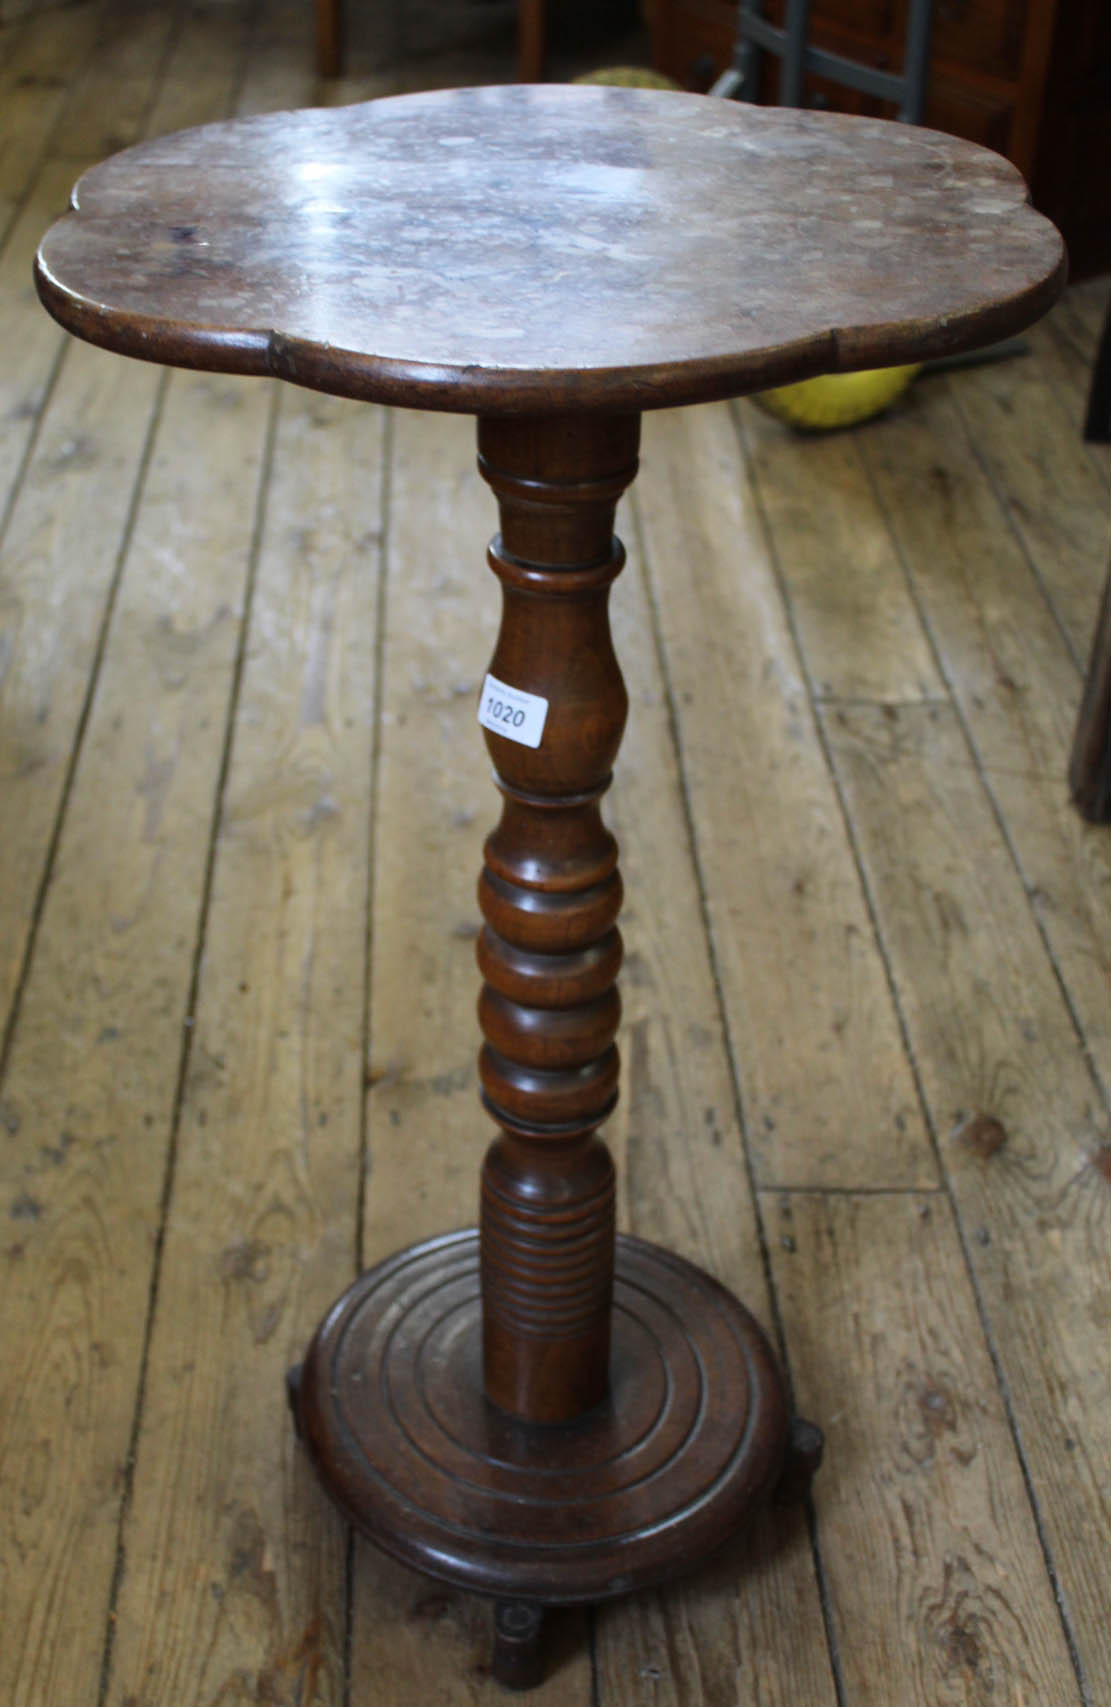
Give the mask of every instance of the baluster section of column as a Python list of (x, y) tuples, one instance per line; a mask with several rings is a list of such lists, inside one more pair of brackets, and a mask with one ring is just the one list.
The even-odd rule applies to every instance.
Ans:
[(628, 700), (610, 636), (607, 594), (625, 558), (612, 530), (616, 501), (636, 472), (639, 416), (485, 420), (479, 423), (479, 467), (499, 499), (501, 530), (490, 547), (489, 563), (503, 585), (503, 617), (489, 675), (509, 687), (547, 702), (538, 746), (485, 730), (503, 800), (502, 819), (487, 841), (478, 897), (486, 923), (477, 948), (484, 984), (478, 1007), (485, 1041), (479, 1061), (484, 1102), (502, 1128), (484, 1160), (480, 1214), (485, 1378), (488, 1397), (505, 1411), (532, 1421), (566, 1421), (597, 1403), (606, 1393), (614, 1256), (614, 1171), (607, 1148), (594, 1134), (617, 1100), (620, 940), (616, 922), (622, 895), (615, 840), (603, 824), (600, 808), (623, 732)]

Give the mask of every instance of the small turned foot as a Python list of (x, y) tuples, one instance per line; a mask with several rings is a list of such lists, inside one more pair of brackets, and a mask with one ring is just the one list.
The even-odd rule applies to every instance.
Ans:
[(774, 1499), (777, 1504), (792, 1504), (803, 1500), (809, 1492), (813, 1478), (821, 1464), (824, 1447), (824, 1434), (818, 1426), (797, 1416), (791, 1419), (782, 1470), (775, 1490)]
[(543, 1609), (535, 1602), (513, 1599), (503, 1599), (496, 1602), (494, 1620), (494, 1645), (492, 1669), (496, 1681), (506, 1688), (521, 1690), (533, 1688), (541, 1681), (543, 1670), (541, 1644)]

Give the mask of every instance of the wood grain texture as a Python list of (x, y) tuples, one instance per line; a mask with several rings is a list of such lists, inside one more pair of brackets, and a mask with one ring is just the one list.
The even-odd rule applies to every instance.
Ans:
[[(11, 1143), (4, 1156), (4, 1194), (9, 1220), (8, 1304), (21, 1329), (5, 1360), (0, 1425), (5, 1441), (3, 1593), (20, 1640), (3, 1645), (4, 1699), (19, 1703), (87, 1697), (99, 1673), (174, 1100), (174, 1061), (182, 1038), (197, 922), (252, 525), (250, 495), (258, 480), (268, 401), (265, 386), (182, 375), (165, 409), (18, 1024), (5, 1089)], [(57, 1618), (66, 1621), (67, 1641), (54, 1639)]]
[(760, 509), (775, 542), (776, 560), (814, 695), (825, 698), (905, 701), (944, 697), (945, 690), (916, 610), (902, 576), (891, 536), (871, 491), (855, 434), (802, 435), (791, 431), (750, 405), (735, 412)]
[[(97, 649), (143, 473), (159, 386), (139, 368), (104, 362), (98, 353), (66, 339), (63, 350), (42, 338), (32, 294), (26, 289), (27, 243), (18, 233), (7, 264), (21, 267), (20, 291), (0, 294), (11, 342), (8, 460), (16, 475), (0, 573), (4, 613), (4, 664), (0, 684), (5, 710), (3, 775), (11, 809), (0, 857), (0, 884), (6, 903), (0, 921), (0, 1012), (4, 1018), (18, 978), (70, 760), (97, 668)], [(237, 76), (243, 53), (223, 58), (215, 77), (205, 72), (227, 29), (213, 37), (211, 17), (202, 11), (178, 41), (166, 65), (161, 90), (189, 88), (195, 114), (217, 111), (227, 104), (228, 78)], [(73, 165), (37, 171), (24, 228), (49, 215)], [(78, 49), (89, 24), (85, 7), (69, 20)], [(49, 415), (39, 426), (46, 397), (50, 399)], [(162, 96), (155, 113), (168, 116)], [(148, 67), (148, 97), (156, 85)]]
[(1105, 320), (1109, 298), (1109, 286), (1107, 276), (1079, 280), (1074, 290), (1070, 292), (1068, 301), (1062, 305), (1062, 320), (1068, 325), (1075, 340), (1094, 353)]
[[(746, 1163), (727, 1035), (723, 1026), (683, 796), (683, 777), (672, 735), (667, 686), (657, 646), (647, 571), (631, 513), (619, 520), (619, 531), (629, 542), (629, 564), (614, 595), (614, 639), (630, 688), (630, 717), (607, 814), (621, 845), (629, 897), (622, 916), (627, 952), (623, 982), (623, 1095), (605, 1132), (618, 1164), (621, 1223), (702, 1265), (742, 1298), (766, 1325), (773, 1320)], [(603, 1707), (674, 1701), (685, 1707), (722, 1707), (739, 1700), (830, 1707), (835, 1697), (804, 1513), (775, 1507), (689, 1579), (599, 1610), (596, 1622), (597, 1689)], [(656, 463), (650, 462), (628, 502), (655, 488)], [(649, 444), (664, 418), (644, 425)]]
[(1073, 441), (1078, 429), (1077, 398), (1065, 389), (1054, 366), (1021, 358), (992, 363), (953, 376), (946, 388), (966, 425), (969, 440), (1078, 660), (1085, 660), (1097, 608), (1100, 577), (1111, 547), (1111, 461), (1104, 469), (1089, 455), (1073, 455)]
[[(1078, 321), (1075, 309), (1076, 300), (1089, 292), (1092, 281), (1081, 281), (1069, 287), (1044, 317), (1024, 333), (1022, 338), (1039, 367), (1044, 366), (1061, 393), (1070, 400), (1074, 423), (1083, 421), (1091, 385), (1092, 363), (1098, 341), (1098, 331), (1086, 331), (1082, 322)], [(1086, 451), (1086, 456), (1107, 474), (1111, 471), (1111, 449), (1091, 444)]]
[(739, 455), (727, 408), (710, 408), (646, 421), (642, 480), (637, 492), (648, 569), (656, 601), (724, 1001), (742, 1075), (750, 1143), (760, 1183), (845, 1186), (931, 1185), (936, 1173), (874, 936), (807, 700), (806, 688), (769, 559), (768, 546)]
[[(482, 565), (495, 520), (494, 506), (475, 469), (474, 424), (402, 414), (394, 416), (378, 819), (381, 830), (374, 849), (373, 944), (368, 1110), (370, 1163), (365, 1204), (365, 1261), (376, 1261), (404, 1243), (476, 1221), (478, 1173), (490, 1128), (478, 1105), (475, 943), (480, 921), (475, 892), (485, 834), (498, 806), (474, 709), (498, 623), (498, 584)], [(397, 1225), (399, 1202), (406, 1203), (406, 1226)]]
[(255, 12), (246, 64), (236, 98), (236, 113), (241, 116), (270, 111), (288, 110), (309, 104), (320, 92), (312, 63), (312, 17), (302, 0), (270, 0), (264, 10)]
[(0, 135), (0, 241), (4, 237), (68, 95), (69, 82), (83, 66), (96, 35), (101, 7), (96, 0), (84, 0), (84, 4), (45, 11), (32, 17), (14, 40), (10, 30), (0, 48), (0, 105), (5, 113)]
[(381, 401), (486, 414), (598, 408), (635, 410), (719, 397), (820, 372), (907, 360), (987, 342), (1038, 318), (1064, 282), (1060, 238), (1026, 203), (1022, 179), (995, 154), (911, 127), (632, 89), (524, 86), (444, 92), (242, 121), (148, 144), (84, 174), (69, 216), (43, 241), (37, 275), (45, 303), (74, 332), (123, 352), (173, 364), (279, 375), (313, 387)]
[(1087, 436), (1096, 376), (1110, 302), (1108, 281), (1105, 277), (1083, 281), (1059, 303), (1059, 310), (1050, 323), (1071, 381), (1070, 390), (1077, 394), (1077, 418), (1083, 425), (1085, 452), (1111, 485), (1111, 443)]
[(952, 713), (938, 708), (839, 707), (825, 716), (833, 753), (847, 798), (917, 1063), (1008, 1393), (1070, 1629), (1092, 1700), (1111, 1689), (1111, 1655), (1101, 1587), (1107, 1528), (1106, 1464), (1111, 1456), (1111, 1344), (1103, 1330), (1111, 1284), (1108, 1115), (1084, 1049)]
[[(95, 48), (75, 80), (49, 143), (52, 157), (83, 163), (136, 143), (147, 131), (147, 118), (158, 93), (160, 75), (183, 22), (183, 8), (171, 5), (150, 5), (141, 0), (110, 0), (99, 7), (99, 30)], [(218, 109), (209, 112), (209, 118), (220, 116)]]
[[(312, 1491), (281, 1400), (284, 1373), (328, 1299), (353, 1273), (359, 1164), (370, 764), (375, 686), (375, 614), (381, 526), (381, 416), (354, 406), (287, 393), (278, 428), (231, 766), (216, 853), (207, 934), (178, 1138), (170, 1237), (164, 1252), (145, 1389), (143, 1440), (123, 1543), (126, 1560), (108, 1700), (209, 1700), (250, 1688), (261, 1698), (337, 1704), (343, 1696), (344, 1543), (340, 1526)], [(213, 1168), (223, 1181), (214, 1200)]]
[(0, 682), (0, 766), (5, 802), (5, 832), (0, 844), (0, 1026), (5, 1026), (23, 965), (39, 892), (88, 693), (120, 552), (141, 477), (143, 450), (153, 426), (155, 405), (164, 381), (137, 368), (121, 374), (120, 364), (95, 349), (77, 346), (69, 352), (6, 531), (0, 575), (5, 664)]
[[(343, 1539), (334, 1518), (311, 1497), (280, 1400), (284, 1373), (322, 1300), (350, 1271), (354, 1239), (363, 971), (359, 929), (365, 902), (367, 756), (373, 700), (374, 588), (380, 521), (381, 420), (372, 413), (290, 395), (279, 426), (233, 762), (224, 801), (205, 966), (177, 1135), (175, 1238), (167, 1243), (144, 1383), (144, 1432), (123, 1541), (128, 1560), (113, 1611), (108, 1701), (168, 1695), (185, 1699), (240, 1691), (323, 1706), (342, 1696)], [(182, 31), (155, 109), (168, 119), (182, 99), (225, 105), (242, 69), (243, 21), (200, 13)], [(222, 1173), (215, 1216), (209, 1169)]]
[(155, 98), (143, 118), (144, 133), (153, 137), (207, 122), (212, 115), (236, 110), (236, 96), (244, 75), (246, 54), (250, 40), (250, 12), (217, 2), (187, 8), (182, 14)]
[[(830, 1458), (815, 1488), (818, 1531), (848, 1701), (883, 1697), (903, 1707), (1027, 1707), (1035, 1701), (1078, 1705), (1082, 1700), (1041, 1558), (1037, 1533), (947, 1201), (941, 1196), (817, 1197), (799, 1193), (763, 1199), (799, 1400), (830, 1420)], [(842, 1381), (847, 1363), (855, 1369), (852, 1387)]]
[(67, 181), (72, 180), (73, 165), (48, 165), (37, 177), (28, 200), (9, 235), (0, 260), (0, 343), (6, 353), (0, 375), (0, 519), (13, 493), (40, 411), (49, 392), (65, 342), (51, 325), (43, 326), (41, 308), (37, 303), (30, 271), (41, 228), (65, 202)]
[[(133, 575), (117, 607), (112, 634), (10, 1057), (5, 1087), (8, 1297), (16, 1329), (7, 1339), (2, 1400), (4, 1547), (0, 1576), (20, 1640), (4, 1645), (2, 1693), (15, 1703), (87, 1697), (97, 1690), (128, 1459), (174, 1089), (174, 1072), (190, 975), (194, 928), (204, 869), (207, 813), (219, 765), (226, 686), (237, 631), (227, 583), (181, 591), (206, 555), (230, 551), (231, 579), (245, 571), (250, 525), (240, 482), (258, 472), (263, 414), (219, 386), (185, 384), (163, 420), (166, 460), (154, 462), (146, 520), (134, 537)], [(14, 585), (43, 615), (21, 635), (6, 708), (55, 746), (52, 762), (37, 765), (44, 789), (9, 842), (20, 847), (24, 874), (11, 899), (27, 903), (31, 865), (42, 856), (58, 796), (60, 752), (76, 736), (81, 662), (89, 669), (97, 610), (115, 554), (128, 544), (127, 497), (142, 469), (141, 437), (152, 391), (113, 375), (111, 405), (127, 413), (114, 421), (87, 363), (79, 361), (45, 429), (12, 523)], [(6, 449), (16, 467), (50, 383), (56, 345), (43, 343), (16, 288), (6, 288), (8, 383), (16, 385)], [(27, 226), (54, 205), (72, 165), (47, 167), (29, 187)], [(119, 101), (149, 105), (159, 65), (140, 51)], [(87, 146), (92, 134), (71, 96), (53, 145)], [(213, 459), (200, 455), (194, 489), (185, 463), (202, 443)], [(25, 268), (17, 229), (5, 262)], [(54, 507), (68, 484), (77, 508)], [(51, 708), (71, 727), (67, 738), (51, 720)]]
[[(1064, 985), (1085, 1029), (1106, 1092), (1111, 1091), (1111, 846), (1082, 825), (1067, 805), (1066, 769), (1081, 692), (1081, 678), (1025, 553), (1009, 528), (999, 531), (1000, 499), (985, 476), (957, 407), (963, 381), (957, 376), (944, 384), (924, 386), (883, 434), (868, 436), (864, 450), (902, 557), (991, 797), (1007, 826), (1008, 838)], [(1078, 533), (1097, 534), (1104, 496), (1088, 488), (1082, 520), (1053, 532), (1053, 505), (1044, 512), (1045, 539), (1057, 539), (1063, 564)], [(1042, 439), (1032, 430), (1012, 439), (1000, 422), (996, 459), (1036, 458)], [(1094, 626), (1099, 585), (1105, 562), (1104, 552), (1088, 568), (1093, 595), (1088, 631)]]

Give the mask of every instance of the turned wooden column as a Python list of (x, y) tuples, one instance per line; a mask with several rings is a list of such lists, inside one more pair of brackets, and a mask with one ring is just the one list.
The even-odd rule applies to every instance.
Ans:
[(599, 811), (624, 728), (628, 700), (610, 636), (607, 596), (625, 558), (613, 529), (616, 502), (636, 472), (639, 416), (480, 420), (478, 466), (498, 497), (501, 527), (489, 550), (489, 563), (503, 585), (503, 616), (489, 676), (547, 702), (539, 746), (484, 730), (504, 803), (500, 822), (487, 841), (478, 897), (486, 923), (479, 942), (482, 1099), (503, 1130), (490, 1147), (482, 1172), (480, 1226), (484, 1365), (487, 1396), (504, 1410), (531, 1421), (564, 1421), (595, 1405), (606, 1392), (614, 1266), (614, 1169), (608, 1150), (594, 1134), (617, 1100), (620, 938), (616, 923), (622, 896), (615, 841)]

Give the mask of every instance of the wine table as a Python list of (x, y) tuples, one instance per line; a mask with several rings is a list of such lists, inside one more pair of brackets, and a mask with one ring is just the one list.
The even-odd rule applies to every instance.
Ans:
[(691, 1569), (768, 1497), (803, 1493), (821, 1455), (820, 1431), (791, 1415), (785, 1383), (758, 1323), (711, 1276), (658, 1247), (614, 1234), (614, 1167), (598, 1131), (617, 1100), (621, 878), (601, 807), (626, 720), (627, 696), (610, 637), (606, 603), (625, 556), (612, 531), (616, 501), (635, 476), (641, 412), (731, 396), (825, 372), (915, 361), (1003, 338), (1040, 316), (1063, 284), (1062, 245), (1005, 161), (968, 143), (896, 124), (616, 88), (499, 87), (421, 95), (209, 125), (133, 148), (86, 173), (40, 250), (36, 278), (46, 308), (76, 334), (124, 354), (181, 366), (266, 375), (367, 401), (477, 415), (479, 466), (500, 507), (488, 563), (503, 585), (503, 619), (478, 709), (503, 802), (480, 876), (481, 1098), (497, 1129), (481, 1173), (479, 1227), (405, 1249), (361, 1276), (327, 1313), (290, 1385), (297, 1426), (328, 1491), (359, 1529), (407, 1564), (496, 1599), (495, 1673), (509, 1685), (536, 1681), (542, 1607), (617, 1595)]

